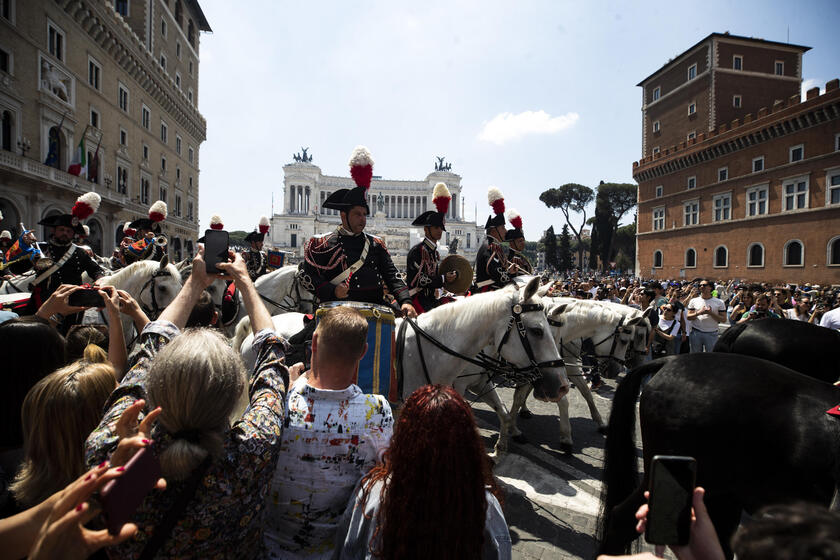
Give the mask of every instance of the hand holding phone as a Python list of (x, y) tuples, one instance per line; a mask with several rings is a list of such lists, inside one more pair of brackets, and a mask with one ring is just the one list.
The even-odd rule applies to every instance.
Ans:
[(653, 457), (651, 467), (649, 509), (645, 534), (645, 538), (648, 543), (662, 545), (688, 545), (690, 535), (692, 498), (695, 485), (696, 471), (696, 461), (693, 457), (657, 455)]
[(227, 231), (209, 229), (205, 231), (205, 244), (204, 253), (205, 269), (208, 274), (223, 274), (223, 271), (216, 267), (217, 263), (229, 262), (229, 235)]
[(87, 307), (104, 307), (105, 304), (98, 289), (89, 289), (85, 288), (74, 291), (68, 295), (68, 304), (72, 306)]
[(131, 519), (135, 511), (141, 504), (146, 495), (155, 487), (161, 475), (160, 463), (150, 447), (144, 447), (131, 458), (126, 465), (122, 476), (107, 483), (100, 494), (100, 500), (109, 533), (113, 535), (119, 534), (121, 527)]

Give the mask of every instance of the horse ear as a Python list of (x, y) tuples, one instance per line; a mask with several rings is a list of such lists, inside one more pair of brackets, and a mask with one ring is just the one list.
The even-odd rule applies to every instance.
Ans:
[(169, 262), (168, 255), (164, 255), (160, 262), (160, 269), (162, 270), (166, 268), (168, 266)]
[(540, 277), (533, 277), (527, 284), (524, 291), (522, 295), (521, 301), (526, 301), (532, 298), (536, 294), (540, 284), (539, 285)]
[(553, 314), (563, 314), (568, 306), (568, 304), (563, 304), (553, 309)]
[(644, 317), (637, 317), (633, 319), (632, 319), (629, 321), (628, 321), (627, 325), (635, 325), (639, 323), (643, 318)]
[(547, 284), (540, 286), (536, 294), (540, 297), (545, 297), (549, 291), (551, 287), (551, 284)]

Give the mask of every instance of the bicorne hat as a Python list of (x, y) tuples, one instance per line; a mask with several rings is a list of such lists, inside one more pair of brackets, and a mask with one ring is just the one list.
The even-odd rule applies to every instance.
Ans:
[(354, 206), (360, 206), (365, 208), (367, 215), (370, 212), (366, 197), (372, 178), (374, 162), (370, 152), (365, 146), (357, 146), (353, 151), (349, 162), (351, 175), (357, 186), (351, 189), (340, 189), (330, 194), (323, 204), (323, 208), (347, 212)]
[(491, 186), (488, 190), (488, 202), (494, 212), (488, 218), (484, 229), (489, 229), (495, 227), (505, 225), (505, 218), (504, 214), (505, 210), (504, 198), (501, 192), (498, 188)]
[[(216, 230), (224, 230), (224, 225), (220, 216), (215, 214), (210, 217), (209, 229)], [(201, 236), (197, 241), (199, 243), (205, 243), (205, 236)]]
[(265, 235), (269, 229), (269, 220), (267, 216), (261, 216), (259, 222), (258, 229), (251, 232), (243, 239), (247, 242), (263, 242)]
[(167, 206), (165, 202), (159, 200), (150, 207), (149, 213), (147, 218), (142, 218), (135, 220), (129, 224), (129, 227), (136, 230), (143, 229), (147, 229), (156, 233), (161, 233), (160, 223), (166, 219), (167, 215)]
[(419, 215), (412, 223), (412, 225), (425, 227), (430, 226), (441, 227), (445, 232), (445, 216), (448, 211), (451, 198), (451, 194), (447, 187), (444, 183), (440, 182), (434, 186), (432, 197), (436, 210), (427, 211)]
[(63, 226), (72, 228), (77, 235), (85, 235), (81, 222), (92, 215), (98, 210), (101, 200), (101, 196), (93, 192), (90, 192), (78, 197), (72, 209), (70, 214), (61, 214), (47, 217), (37, 223), (49, 227)]

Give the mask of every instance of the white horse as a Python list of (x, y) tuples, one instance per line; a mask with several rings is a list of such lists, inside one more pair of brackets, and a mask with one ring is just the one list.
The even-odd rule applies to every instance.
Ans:
[[(543, 297), (543, 302), (553, 338), (560, 349), (570, 381), (578, 388), (588, 405), (593, 419), (601, 430), (605, 425), (583, 376), (580, 357), (580, 338), (593, 338), (596, 355), (623, 360), (628, 346), (632, 343), (635, 325), (641, 320), (641, 313), (628, 307), (629, 312), (621, 313), (595, 301), (566, 298)], [(475, 394), (494, 409), (500, 420), (500, 441), (511, 435), (518, 440), (522, 437), (516, 425), (517, 414), (524, 405), (531, 388), (528, 384), (519, 386), (515, 389), (512, 410), (508, 412), (495, 389), (484, 380), (474, 384), (468, 380), (463, 382)], [(571, 452), (572, 440), (568, 411), (569, 403), (567, 396), (558, 401), (558, 416), (560, 420), (560, 433), (561, 449)]]
[[(293, 311), (310, 314), (314, 312), (314, 298), (312, 294), (300, 285), (297, 275), (298, 269), (296, 265), (288, 265), (280, 268), (258, 278), (254, 284), (270, 314), (275, 315)], [(226, 323), (230, 334), (235, 338), (240, 322), (248, 320), (246, 311), (243, 304), (241, 295), (237, 290), (237, 303), (236, 314), (233, 319)], [(250, 328), (250, 322), (243, 324)]]
[[(500, 358), (522, 370), (529, 369), (532, 363), (543, 366), (538, 369), (541, 376), (534, 385), (535, 394), (539, 400), (558, 401), (568, 392), (569, 382), (563, 367), (558, 364), (560, 356), (540, 300), (536, 295), (539, 280), (535, 279), (522, 289), (512, 285), (498, 291), (474, 295), (436, 308), (419, 316), (415, 323), (448, 350), (444, 350), (407, 325), (402, 349), (403, 399), (419, 387), (428, 383), (460, 386), (459, 379), (475, 380), (475, 376), (463, 373), (474, 366), (464, 358), (473, 358), (484, 348), (492, 346), (495, 355), (497, 348)], [(303, 328), (303, 314), (287, 313), (273, 317), (276, 333), (288, 337)], [(240, 324), (233, 344), (236, 349), (239, 340), (243, 340), (240, 350), (247, 366), (256, 360), (251, 344), (254, 335), (242, 336), (247, 326)], [(524, 310), (519, 315), (525, 338), (533, 353), (530, 357), (518, 332), (511, 321), (517, 308)], [(496, 454), (507, 450), (507, 439), (501, 436), (496, 445)], [(397, 318), (396, 333), (402, 328), (403, 320)], [(423, 361), (417, 348), (422, 348)], [(394, 349), (399, 356), (400, 349)]]

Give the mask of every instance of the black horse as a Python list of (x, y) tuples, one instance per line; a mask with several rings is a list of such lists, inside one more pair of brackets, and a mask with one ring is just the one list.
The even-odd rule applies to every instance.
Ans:
[(736, 325), (726, 330), (720, 337), (714, 348), (714, 352), (723, 352), (749, 355), (769, 360), (819, 380), (834, 384), (840, 377), (840, 332), (801, 321), (773, 319), (763, 319)]
[[(651, 458), (658, 454), (688, 455), (697, 458), (697, 485), (705, 487), (707, 507), (725, 551), (731, 557), (728, 543), (740, 520), (742, 509), (750, 512), (769, 504), (804, 500), (829, 506), (840, 482), (840, 419), (824, 412), (840, 402), (840, 389), (766, 360), (734, 354), (708, 353), (671, 356), (645, 364), (629, 373), (615, 392), (606, 441), (601, 515), (599, 529), (600, 553), (615, 554), (626, 552), (636, 538), (634, 512), (643, 504)], [(643, 376), (655, 374), (642, 393), (639, 406), (645, 476), (638, 481), (635, 435), (635, 405)]]

